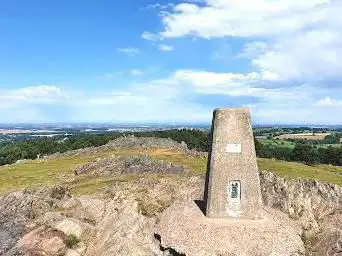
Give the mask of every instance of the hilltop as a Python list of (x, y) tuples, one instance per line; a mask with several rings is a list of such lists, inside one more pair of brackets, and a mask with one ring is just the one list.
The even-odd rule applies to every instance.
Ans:
[[(0, 255), (175, 255), (193, 255), (190, 251), (180, 251), (165, 244), (158, 231), (158, 221), (180, 204), (203, 199), (204, 180), (206, 169), (207, 153), (189, 150), (185, 143), (178, 143), (169, 139), (153, 138), (139, 138), (130, 136), (116, 139), (100, 147), (93, 147), (51, 155), (44, 159), (26, 160), (0, 167), (0, 230)], [(309, 166), (299, 163), (268, 159), (258, 159), (264, 204), (271, 211), (275, 211), (295, 227), (293, 237), (298, 242), (296, 255), (315, 253), (318, 255), (326, 249), (332, 256), (340, 250), (342, 228), (341, 224), (342, 196), (342, 168), (324, 165)], [(240, 255), (233, 251), (231, 255)], [(263, 255), (268, 255), (265, 250)]]

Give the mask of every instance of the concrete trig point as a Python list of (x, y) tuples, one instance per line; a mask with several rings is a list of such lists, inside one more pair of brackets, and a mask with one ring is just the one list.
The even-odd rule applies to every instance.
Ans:
[(258, 218), (262, 205), (260, 183), (255, 150), (254, 141), (250, 118), (250, 113), (248, 109), (240, 108), (242, 109), (216, 109), (213, 114), (212, 131), (212, 142), (209, 168), (208, 193), (206, 215), (211, 218)]

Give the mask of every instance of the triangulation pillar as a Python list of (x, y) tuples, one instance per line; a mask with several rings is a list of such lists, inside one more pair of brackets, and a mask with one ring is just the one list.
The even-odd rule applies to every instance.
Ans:
[(233, 109), (216, 109), (213, 114), (212, 131), (212, 141), (209, 167), (208, 192), (206, 215), (211, 218), (258, 218), (262, 205), (260, 183), (256, 157), (253, 133), (251, 125), (250, 114), (249, 109), (241, 108)]

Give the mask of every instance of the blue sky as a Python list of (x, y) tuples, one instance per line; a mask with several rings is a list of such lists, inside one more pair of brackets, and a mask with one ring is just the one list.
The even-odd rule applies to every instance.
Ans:
[(342, 2), (337, 0), (238, 0), (156, 0), (100, 1), (76, 0), (44, 1), (2, 0), (0, 6), (0, 122), (182, 122), (210, 122), (212, 109), (219, 107), (251, 107), (254, 123), (294, 124), (342, 124), (342, 39), (340, 14), (342, 10)]

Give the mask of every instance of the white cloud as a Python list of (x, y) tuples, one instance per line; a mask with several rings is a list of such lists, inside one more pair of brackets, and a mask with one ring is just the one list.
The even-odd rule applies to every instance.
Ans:
[(25, 87), (17, 89), (1, 90), (0, 93), (0, 122), (4, 122), (8, 123), (13, 122), (45, 122), (50, 118), (55, 116), (53, 115), (45, 116), (44, 110), (52, 107), (56, 107), (56, 109), (69, 100), (68, 95), (64, 93), (62, 89), (56, 86), (52, 85), (41, 85), (37, 86), (33, 86)]
[(149, 4), (147, 7), (147, 9), (156, 9), (160, 8), (161, 4), (160, 3), (157, 3), (153, 4)]
[(144, 71), (139, 69), (133, 69), (130, 71), (131, 75), (136, 76), (140, 76), (144, 74)]
[(237, 97), (244, 96), (248, 96), (267, 100), (280, 99), (285, 100), (292, 99), (307, 98), (306, 88), (295, 88), (291, 90), (283, 87), (277, 88), (272, 87), (268, 88), (262, 87), (261, 84), (266, 81), (263, 75), (256, 72), (246, 73), (248, 74), (234, 73), (221, 73), (204, 71), (190, 70), (178, 70), (171, 75), (170, 79), (183, 86), (190, 86), (194, 92), (203, 94), (222, 95), (228, 95)]
[[(211, 117), (211, 112), (214, 107), (219, 107), (221, 103), (215, 103), (207, 104), (205, 98), (209, 97), (223, 96), (228, 98), (225, 106), (230, 106), (230, 98), (248, 97), (255, 100), (243, 104), (253, 108), (253, 119), (260, 123), (300, 123), (304, 120), (309, 123), (331, 123), (342, 122), (339, 113), (340, 109), (330, 107), (328, 111), (320, 105), (329, 105), (340, 106), (340, 100), (329, 97), (322, 99), (321, 104), (318, 104), (321, 95), (329, 95), (329, 89), (325, 88), (319, 89), (309, 85), (290, 87), (269, 88), (261, 86), (265, 80), (262, 74), (254, 72), (244, 74), (211, 72), (200, 70), (187, 70), (179, 69), (167, 76), (142, 82), (134, 82), (122, 88), (91, 91), (87, 93), (75, 90), (68, 90), (53, 86), (42, 86), (30, 87), (14, 90), (2, 91), (0, 98), (0, 121), (28, 122), (33, 121), (45, 122), (58, 121), (100, 121), (127, 122), (152, 121), (161, 122), (184, 121), (208, 121)], [(57, 111), (62, 116), (56, 116), (52, 111)], [(202, 100), (198, 102), (196, 98), (198, 95)]]
[(64, 96), (60, 88), (56, 86), (41, 85), (39, 86), (33, 86), (12, 90), (2, 91), (0, 97), (0, 108), (5, 108), (15, 106), (26, 103), (32, 103), (47, 104), (55, 102), (64, 98)]
[(304, 0), (300, 1), (294, 0), (280, 0), (276, 1), (264, 0), (253, 0), (255, 1), (243, 0), (238, 1), (232, 0), (206, 0), (204, 5), (200, 5), (189, 3), (181, 3), (175, 6), (172, 12), (164, 16), (162, 20), (165, 26), (164, 30), (161, 34), (165, 37), (178, 37), (188, 35), (193, 35), (205, 38), (228, 36), (237, 36), (241, 37), (256, 36), (268, 36), (289, 33), (300, 30), (320, 22), (324, 22), (327, 17), (329, 10), (324, 5), (329, 5), (331, 0)]
[(162, 51), (172, 51), (174, 49), (173, 46), (164, 44), (160, 44), (159, 46), (159, 50)]
[(160, 35), (156, 34), (146, 31), (142, 33), (141, 37), (146, 40), (153, 41), (158, 41), (160, 39)]
[(141, 53), (141, 50), (137, 48), (118, 48), (117, 50), (120, 52), (125, 54), (129, 56), (135, 56)]
[(261, 76), (257, 73), (242, 74), (230, 73), (220, 73), (203, 71), (189, 70), (177, 70), (173, 75), (174, 78), (180, 81), (187, 82), (192, 82), (190, 83), (199, 88), (210, 88), (218, 86), (224, 86), (228, 89), (229, 86), (253, 83), (251, 82), (255, 81), (259, 81)]
[(327, 97), (324, 98), (318, 101), (318, 105), (325, 106), (342, 106), (342, 100), (339, 100), (333, 99), (327, 96)]
[[(342, 36), (340, 32), (342, 25), (342, 20), (339, 15), (342, 11), (342, 1), (330, 0), (304, 0), (300, 1), (294, 0), (256, 0), (252, 1), (246, 0), (205, 0), (203, 4), (189, 3), (184, 2), (175, 6), (172, 11), (162, 17), (164, 28), (160, 33), (164, 38), (175, 38), (189, 35), (202, 38), (242, 37), (253, 40), (246, 43), (238, 56), (249, 59), (254, 69), (266, 79), (272, 81), (309, 80), (307, 81), (342, 78), (342, 62), (338, 60), (342, 59)], [(252, 41), (257, 37), (259, 41)]]
[(154, 4), (150, 4), (147, 6), (147, 10), (148, 9), (156, 10), (154, 9), (164, 10), (172, 7), (176, 4), (172, 3), (163, 4), (157, 3), (156, 3)]
[(342, 57), (342, 35), (332, 30), (316, 30), (318, 29), (300, 33), (292, 38), (289, 37), (276, 39), (274, 44), (269, 45), (258, 52), (257, 54), (253, 55), (252, 62), (255, 67), (261, 71), (274, 73), (283, 80), (299, 79), (308, 80), (332, 79), (338, 77), (342, 78), (342, 62), (340, 61)]

